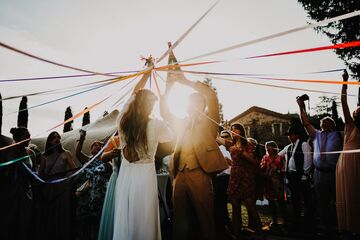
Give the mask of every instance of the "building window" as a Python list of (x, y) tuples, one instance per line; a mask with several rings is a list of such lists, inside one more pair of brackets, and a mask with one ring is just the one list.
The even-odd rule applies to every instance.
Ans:
[(272, 132), (274, 136), (280, 136), (282, 133), (282, 123), (275, 123), (273, 124), (272, 125)]

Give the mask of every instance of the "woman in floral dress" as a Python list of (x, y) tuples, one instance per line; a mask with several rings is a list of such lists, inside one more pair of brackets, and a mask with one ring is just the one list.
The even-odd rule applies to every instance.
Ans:
[(238, 123), (232, 124), (231, 130), (233, 134), (234, 143), (230, 150), (232, 161), (229, 183), (228, 189), (228, 193), (233, 209), (232, 218), (235, 237), (240, 237), (242, 223), (241, 208), (241, 202), (245, 205), (248, 211), (249, 219), (251, 219), (254, 227), (256, 231), (261, 231), (262, 228), (260, 218), (257, 212), (255, 203), (256, 201), (256, 185), (255, 181), (256, 171), (256, 167), (254, 157), (249, 147), (243, 126)]
[(275, 141), (270, 141), (265, 143), (266, 153), (263, 157), (261, 161), (261, 169), (262, 173), (265, 178), (264, 185), (264, 192), (265, 198), (269, 201), (269, 205), (271, 209), (272, 215), (272, 221), (271, 226), (277, 226), (278, 222), (276, 200), (277, 200), (283, 216), (285, 212), (284, 186), (284, 174), (285, 168), (284, 162), (282, 157), (278, 155), (278, 146)]

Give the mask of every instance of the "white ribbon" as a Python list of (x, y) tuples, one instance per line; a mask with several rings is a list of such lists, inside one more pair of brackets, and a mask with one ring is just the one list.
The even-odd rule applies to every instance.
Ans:
[(299, 27), (291, 29), (277, 33), (266, 36), (256, 39), (245, 42), (228, 47), (211, 52), (194, 57), (178, 62), (181, 63), (189, 61), (213, 55), (232, 50), (242, 47), (247, 46), (261, 42), (276, 38), (278, 37), (287, 35), (292, 33), (301, 31), (306, 29), (315, 27), (325, 25), (329, 23), (346, 19), (354, 17), (360, 15), (360, 10), (358, 10), (353, 12), (342, 15), (332, 18), (328, 19), (318, 22)]
[(219, 0), (213, 5), (197, 20), (186, 32), (182, 34), (178, 40), (173, 44), (172, 45), (156, 62), (157, 63), (158, 63), (164, 59), (174, 48), (178, 46), (183, 39), (192, 31), (205, 16), (221, 1)]

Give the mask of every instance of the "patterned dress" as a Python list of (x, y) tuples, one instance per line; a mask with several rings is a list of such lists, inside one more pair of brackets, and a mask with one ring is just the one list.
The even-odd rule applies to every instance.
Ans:
[(78, 200), (77, 217), (79, 227), (81, 230), (82, 239), (97, 239), (98, 231), (102, 209), (103, 204), (106, 192), (107, 185), (108, 181), (108, 172), (104, 164), (100, 159), (96, 158), (84, 171), (81, 177), (80, 183), (84, 183), (89, 180), (91, 186), (89, 189), (79, 196)]
[(257, 169), (255, 163), (248, 159), (252, 157), (246, 150), (243, 152), (237, 149), (230, 149), (232, 160), (229, 183), (227, 192), (230, 198), (234, 200), (256, 199), (256, 184), (255, 177), (256, 179)]
[(273, 160), (271, 159), (269, 155), (264, 155), (261, 161), (261, 166), (262, 174), (263, 174), (265, 178), (264, 185), (264, 194), (267, 200), (283, 199), (284, 197), (284, 180), (282, 176), (282, 174), (284, 171), (284, 162), (282, 158), (282, 157), (277, 155), (275, 159)]

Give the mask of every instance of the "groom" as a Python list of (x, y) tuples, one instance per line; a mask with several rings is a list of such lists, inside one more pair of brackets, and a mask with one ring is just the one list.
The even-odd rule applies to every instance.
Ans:
[[(214, 220), (214, 195), (211, 174), (219, 172), (227, 168), (228, 164), (221, 153), (215, 139), (216, 139), (218, 127), (216, 123), (220, 122), (219, 111), (219, 104), (216, 94), (208, 85), (198, 82), (193, 82), (186, 79), (184, 75), (179, 73), (171, 75), (177, 80), (167, 81), (165, 93), (161, 99), (161, 115), (173, 128), (177, 130), (177, 142), (173, 159), (170, 164), (170, 171), (174, 178), (173, 185), (173, 206), (174, 210), (173, 235), (173, 239), (216, 239), (215, 225)], [(174, 81), (192, 88), (197, 92), (190, 95), (190, 102), (187, 111), (188, 117), (184, 119), (178, 119), (171, 113), (166, 103), (166, 99)], [(194, 229), (194, 225), (200, 227), (200, 229)], [(170, 58), (175, 58), (171, 52)]]

